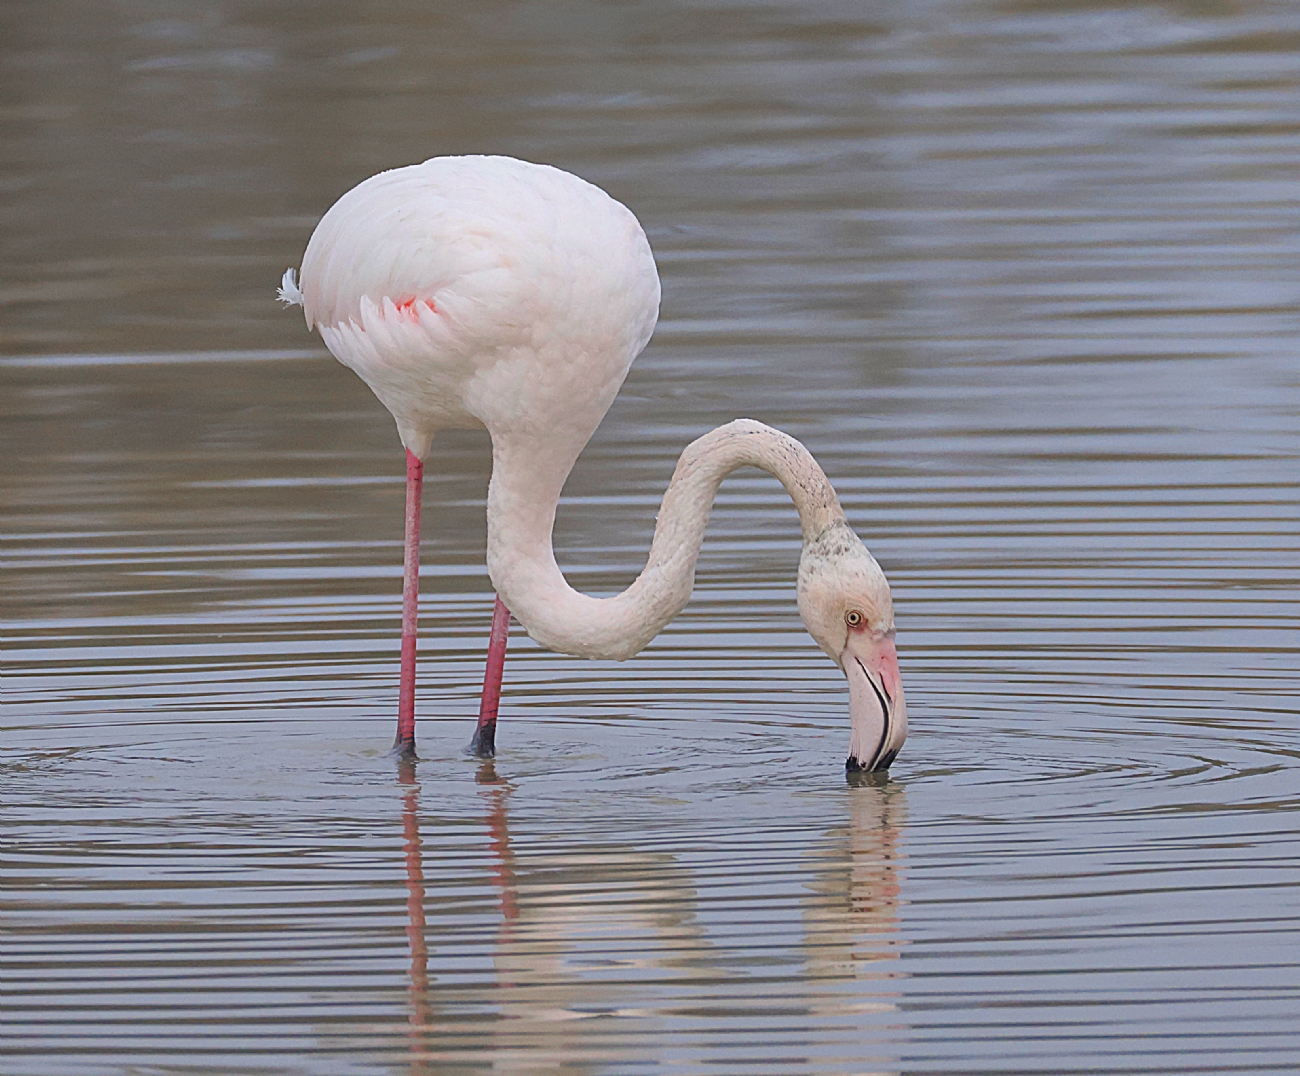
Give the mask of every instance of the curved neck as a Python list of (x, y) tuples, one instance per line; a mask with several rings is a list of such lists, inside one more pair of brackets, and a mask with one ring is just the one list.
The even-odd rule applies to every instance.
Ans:
[(493, 470), (487, 502), (489, 574), (507, 605), (536, 641), (551, 649), (580, 656), (625, 659), (640, 651), (677, 615), (691, 597), (696, 562), (715, 495), (723, 479), (741, 466), (756, 466), (781, 480), (798, 510), (805, 544), (845, 518), (836, 494), (814, 457), (797, 440), (754, 420), (740, 419), (718, 428), (693, 442), (683, 451), (661, 505), (647, 566), (623, 593), (607, 598), (593, 598), (571, 589), (554, 559), (552, 531), (559, 494), (582, 444), (562, 449), (516, 437), (493, 438)]

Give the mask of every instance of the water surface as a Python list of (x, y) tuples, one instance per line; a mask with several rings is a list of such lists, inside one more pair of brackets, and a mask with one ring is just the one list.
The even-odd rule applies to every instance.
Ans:
[[(14, 1076), (440, 1072), (1087, 1073), (1294, 1072), (1300, 1051), (1300, 730), (1297, 719), (1300, 414), (1297, 314), (1300, 16), (1290, 4), (1002, 2), (421, 5), (292, 6), (11, 4), (4, 13), (0, 369), (6, 552), (0, 1048)], [(657, 502), (686, 441), (737, 414), (780, 425), (813, 449), (894, 585), (912, 734), (888, 777), (847, 783), (844, 681), (804, 634), (793, 603), (798, 523), (775, 480), (746, 471), (724, 485), (687, 613), (627, 664), (570, 660), (513, 635), (495, 766), (467, 759), (492, 597), (483, 566), (486, 438), (467, 432), (440, 439), (428, 464), (418, 762), (402, 769), (385, 756), (395, 715), (403, 471), (391, 419), (271, 298), (330, 201), (378, 168), (468, 150), (511, 153), (577, 170), (631, 205), (647, 227), (665, 283), (661, 326), (568, 484), (556, 531), (560, 563), (583, 590), (612, 593), (643, 564)]]

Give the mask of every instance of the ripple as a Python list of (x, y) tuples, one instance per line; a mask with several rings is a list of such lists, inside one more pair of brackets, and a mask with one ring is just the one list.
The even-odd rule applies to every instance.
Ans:
[[(365, 26), (278, 9), (142, 22), (127, 8), (88, 13), (57, 1), (15, 16), (3, 157), (12, 212), (0, 272), (6, 663), (0, 794), (6, 1076), (443, 1072), (1084, 1073), (1293, 1072), (1297, 1037), (1297, 541), (1300, 384), (1295, 362), (1297, 14), (1287, 4), (1112, 6), (1021, 0), (832, 11), (823, 4), (620, 9), (615, 20), (574, 5), (470, 6), (428, 33), (427, 14), (401, 2)], [(492, 598), (483, 563), (487, 446), (481, 433), (441, 438), (427, 469), (418, 765), (388, 759), (396, 691), (402, 471), (389, 416), (270, 299), (324, 205), (378, 164), (485, 146), (570, 167), (609, 188), (643, 217), (665, 280), (661, 327), (570, 479), (556, 521), (557, 556), (576, 586), (611, 594), (643, 565), (656, 507), (683, 444), (740, 413), (789, 429), (817, 454), (894, 586), (912, 733), (889, 775), (847, 776), (844, 680), (805, 635), (796, 612), (797, 521), (776, 481), (746, 471), (722, 489), (687, 612), (635, 661), (588, 663), (542, 652), (515, 629), (494, 765), (466, 758)]]

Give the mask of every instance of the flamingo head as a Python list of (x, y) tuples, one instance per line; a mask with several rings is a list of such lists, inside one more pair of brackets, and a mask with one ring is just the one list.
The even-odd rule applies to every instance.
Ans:
[(882, 771), (888, 768), (905, 741), (907, 730), (906, 705), (899, 672), (891, 591), (883, 571), (847, 523), (840, 521), (805, 543), (799, 571), (798, 598), (800, 613), (808, 632), (844, 673), (849, 684), (851, 735), (847, 767), (848, 771)]

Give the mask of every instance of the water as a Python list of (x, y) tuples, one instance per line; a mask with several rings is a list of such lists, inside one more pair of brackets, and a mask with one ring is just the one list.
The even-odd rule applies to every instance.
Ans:
[[(714, 3), (237, 6), (9, 4), (3, 49), (0, 377), (6, 550), (0, 1053), (13, 1076), (215, 1073), (649, 1072), (876, 1073), (1293, 1073), (1300, 1064), (1300, 731), (1296, 717), (1300, 365), (1296, 362), (1300, 15), (1287, 3), (734, 3)], [(514, 632), (495, 766), (466, 759), (491, 603), (483, 556), (486, 440), (458, 433), (437, 445), (427, 478), (419, 765), (401, 769), (385, 756), (395, 713), (402, 482), (397, 438), (381, 406), (270, 298), (333, 197), (377, 168), (465, 150), (505, 152), (570, 167), (633, 206), (653, 241), (666, 289), (660, 329), (570, 481), (556, 528), (560, 560), (576, 584), (598, 593), (624, 586), (646, 556), (654, 510), (683, 444), (736, 414), (778, 424), (813, 448), (894, 585), (912, 734), (889, 776), (848, 784), (843, 680), (803, 633), (793, 605), (796, 519), (775, 481), (745, 472), (723, 487), (689, 610), (637, 660), (596, 664), (545, 653)]]

